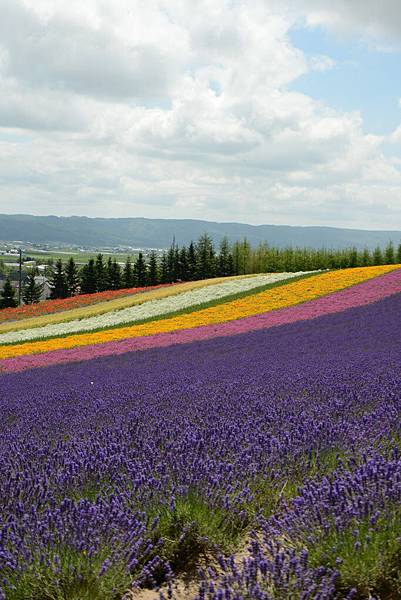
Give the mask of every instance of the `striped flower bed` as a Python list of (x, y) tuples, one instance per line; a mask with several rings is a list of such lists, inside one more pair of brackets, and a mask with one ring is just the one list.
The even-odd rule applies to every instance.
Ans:
[(75, 320), (64, 323), (0, 334), (0, 344), (13, 343), (44, 338), (62, 336), (67, 334), (97, 330), (159, 317), (188, 308), (200, 305), (229, 296), (281, 281), (304, 275), (306, 273), (301, 272), (297, 273), (281, 273), (261, 275), (241, 279), (231, 280), (186, 292), (162, 299), (156, 299), (125, 309), (109, 312), (98, 316), (85, 319)]
[(129, 352), (211, 339), (217, 337), (230, 336), (316, 318), (326, 315), (337, 313), (353, 308), (360, 307), (373, 303), (395, 294), (401, 294), (401, 268), (379, 277), (374, 278), (359, 284), (305, 303), (238, 320), (232, 321), (190, 329), (157, 334), (147, 337), (129, 338), (118, 341), (67, 349), (62, 349), (40, 354), (27, 355), (6, 359), (1, 362), (1, 370), (15, 372), (31, 368), (43, 367), (61, 363), (88, 360), (97, 357), (122, 354)]
[(134, 294), (159, 288), (169, 284), (145, 287), (127, 288), (116, 290), (109, 290), (92, 294), (84, 294), (62, 299), (48, 300), (42, 301), (36, 304), (24, 305), (17, 307), (4, 309), (0, 311), (0, 323), (11, 321), (17, 321), (32, 317), (45, 315), (99, 303)]
[(12, 346), (4, 346), (0, 348), (0, 358), (4, 359), (13, 357), (103, 343), (137, 337), (148, 336), (226, 322), (253, 316), (278, 309), (292, 306), (315, 299), (362, 282), (394, 270), (396, 266), (383, 266), (341, 270), (325, 273), (303, 280), (289, 283), (284, 286), (268, 290), (264, 292), (191, 313), (158, 321), (125, 327), (105, 330), (99, 332), (73, 335), (63, 338), (58, 338), (45, 341), (27, 342)]
[(181, 283), (162, 285), (155, 288), (146, 288), (140, 293), (136, 293), (86, 306), (76, 308), (55, 313), (29, 318), (19, 321), (0, 323), (0, 334), (12, 331), (46, 326), (52, 324), (63, 323), (74, 320), (87, 318), (123, 309), (145, 303), (151, 300), (160, 299), (180, 294), (184, 292), (202, 288), (222, 282), (232, 281), (246, 279), (253, 275), (243, 275), (241, 276), (225, 277)]

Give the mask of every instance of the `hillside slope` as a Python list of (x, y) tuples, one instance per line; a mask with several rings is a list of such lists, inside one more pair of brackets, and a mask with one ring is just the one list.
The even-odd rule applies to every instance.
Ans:
[(0, 240), (20, 240), (24, 242), (72, 244), (90, 246), (111, 246), (128, 245), (134, 247), (150, 247), (167, 248), (175, 237), (177, 244), (186, 244), (207, 232), (217, 243), (226, 235), (232, 242), (247, 237), (252, 246), (264, 241), (282, 248), (288, 245), (316, 248), (343, 248), (353, 246), (360, 248), (368, 247), (372, 249), (378, 244), (385, 245), (390, 239), (397, 244), (401, 242), (401, 231), (372, 231), (323, 227), (303, 227), (271, 225), (252, 225), (237, 223), (221, 223), (198, 220), (192, 220), (129, 218), (103, 218), (14, 215), (1, 214), (0, 219)]

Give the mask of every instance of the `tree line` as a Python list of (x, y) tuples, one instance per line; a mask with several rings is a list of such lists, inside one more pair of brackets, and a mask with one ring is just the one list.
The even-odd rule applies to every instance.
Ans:
[[(51, 299), (65, 298), (79, 294), (87, 294), (124, 288), (153, 286), (181, 281), (190, 281), (218, 277), (267, 272), (290, 272), (333, 269), (385, 264), (401, 263), (401, 243), (396, 249), (391, 241), (384, 249), (377, 246), (374, 250), (350, 248), (341, 250), (298, 248), (277, 248), (263, 242), (253, 249), (246, 239), (231, 244), (227, 238), (222, 239), (217, 250), (209, 234), (204, 234), (197, 241), (180, 247), (174, 242), (159, 258), (155, 251), (151, 251), (146, 261), (141, 251), (135, 260), (128, 256), (123, 268), (112, 256), (107, 259), (100, 253), (79, 269), (72, 257), (64, 264), (61, 259), (57, 260), (50, 278)], [(29, 304), (40, 301), (44, 286), (36, 281), (36, 270), (32, 270), (25, 281), (22, 298), (24, 303)], [(0, 299), (0, 308), (16, 306), (15, 291), (7, 278)]]

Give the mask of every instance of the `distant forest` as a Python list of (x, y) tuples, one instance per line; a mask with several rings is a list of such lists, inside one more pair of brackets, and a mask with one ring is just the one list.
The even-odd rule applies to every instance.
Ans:
[[(209, 234), (204, 234), (195, 242), (181, 246), (174, 243), (159, 258), (154, 250), (150, 253), (146, 261), (141, 251), (134, 261), (129, 257), (123, 267), (110, 256), (106, 261), (100, 252), (95, 259), (91, 259), (79, 270), (72, 257), (64, 264), (61, 259), (55, 263), (50, 278), (51, 298), (64, 298), (80, 294), (87, 294), (124, 288), (153, 286), (181, 281), (190, 281), (218, 277), (267, 272), (291, 272), (347, 268), (373, 265), (401, 263), (401, 244), (396, 248), (391, 241), (383, 249), (378, 246), (372, 251), (353, 248), (337, 250), (298, 248), (276, 248), (262, 242), (254, 249), (246, 239), (231, 244), (227, 238), (223, 238), (217, 250)], [(34, 282), (35, 272), (31, 272), (28, 278), (24, 298), (25, 303), (39, 302), (42, 290), (41, 285)], [(3, 302), (3, 307), (10, 306), (10, 302)]]

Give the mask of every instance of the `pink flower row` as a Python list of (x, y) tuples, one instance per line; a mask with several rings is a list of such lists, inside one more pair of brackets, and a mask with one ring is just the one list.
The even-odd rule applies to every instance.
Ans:
[(6, 359), (0, 362), (0, 372), (16, 372), (31, 368), (47, 366), (62, 363), (88, 360), (103, 356), (122, 354), (127, 352), (162, 347), (225, 336), (229, 336), (282, 325), (304, 320), (314, 319), (321, 316), (340, 312), (355, 307), (366, 305), (397, 293), (401, 293), (401, 268), (387, 274), (340, 291), (305, 303), (238, 320), (173, 332), (156, 334), (151, 336), (132, 338), (111, 342), (63, 350), (57, 350), (45, 353)]

